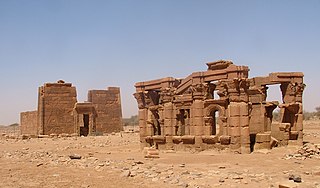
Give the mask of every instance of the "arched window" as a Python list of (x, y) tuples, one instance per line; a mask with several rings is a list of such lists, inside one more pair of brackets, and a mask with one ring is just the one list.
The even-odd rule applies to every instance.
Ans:
[(219, 132), (219, 122), (218, 124), (219, 120), (219, 111), (217, 110), (213, 110), (211, 114), (212, 120), (211, 124), (212, 128), (212, 130), (211, 134), (213, 135), (217, 135)]

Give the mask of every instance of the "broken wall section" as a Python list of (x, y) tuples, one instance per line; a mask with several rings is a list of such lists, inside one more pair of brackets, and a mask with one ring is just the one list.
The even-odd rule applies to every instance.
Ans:
[(38, 117), (38, 112), (36, 111), (28, 111), (26, 112), (21, 112), (20, 115), (20, 128), (21, 134), (38, 135), (38, 129), (37, 125)]
[(106, 90), (90, 90), (88, 93), (88, 102), (91, 102), (95, 107), (97, 113), (96, 122), (96, 130), (97, 134), (101, 133), (105, 133), (118, 132), (122, 130), (123, 130), (122, 119), (121, 101), (120, 96), (120, 88), (118, 87), (108, 87), (108, 89)]

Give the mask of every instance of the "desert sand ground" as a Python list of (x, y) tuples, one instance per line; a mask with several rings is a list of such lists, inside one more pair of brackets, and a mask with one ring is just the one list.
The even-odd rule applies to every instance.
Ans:
[[(140, 149), (138, 133), (118, 133), (105, 136), (89, 137), (38, 138), (28, 139), (9, 139), (2, 136), (0, 140), (0, 187), (91, 187), (121, 187), (125, 188), (136, 187), (146, 188), (171, 187), (249, 187), (279, 187), (279, 185), (289, 185), (289, 187), (320, 187), (320, 144), (320, 125), (320, 121), (307, 121), (304, 128), (304, 140), (309, 143), (302, 148), (298, 146), (281, 147), (248, 154), (235, 154), (228, 151), (221, 151), (215, 150), (191, 153), (183, 152), (161, 151), (159, 159), (145, 159)], [(301, 178), (301, 184), (289, 179), (289, 175), (297, 179)], [(81, 157), (81, 159), (70, 159), (70, 155)], [(296, 153), (300, 150), (303, 155)]]

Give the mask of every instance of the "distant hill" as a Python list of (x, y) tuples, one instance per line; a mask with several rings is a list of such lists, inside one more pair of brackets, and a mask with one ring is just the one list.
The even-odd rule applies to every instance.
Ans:
[(138, 117), (137, 115), (133, 116), (129, 117), (131, 118), (124, 118), (122, 119), (124, 127), (125, 126), (133, 126), (138, 125), (139, 122)]

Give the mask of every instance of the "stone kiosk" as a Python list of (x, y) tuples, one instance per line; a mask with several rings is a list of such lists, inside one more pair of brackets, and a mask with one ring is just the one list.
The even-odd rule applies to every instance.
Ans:
[[(265, 77), (248, 78), (249, 68), (245, 66), (238, 66), (229, 61), (222, 60), (217, 62), (207, 63), (208, 69), (202, 72), (195, 72), (183, 79), (169, 77), (151, 81), (139, 82), (135, 84), (136, 91), (134, 95), (138, 103), (139, 113), (140, 141), (142, 147), (151, 146), (161, 149), (188, 150), (201, 150), (213, 148), (227, 148), (240, 153), (249, 153), (256, 149), (270, 148), (275, 145), (302, 144), (303, 135), (302, 94), (305, 86), (303, 82), (303, 73), (298, 72), (278, 73), (271, 73)], [(283, 101), (266, 101), (268, 85), (280, 84)], [(272, 123), (272, 112), (278, 106), (280, 107), (281, 121), (277, 124)]]

